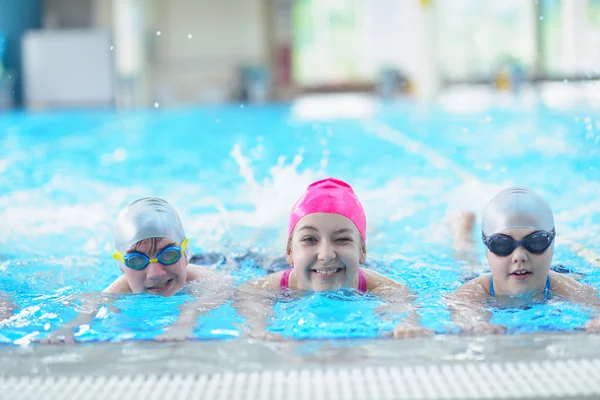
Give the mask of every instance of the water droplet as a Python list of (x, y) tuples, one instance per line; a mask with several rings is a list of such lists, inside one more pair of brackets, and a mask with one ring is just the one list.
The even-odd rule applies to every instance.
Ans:
[(159, 108), (159, 103), (158, 102), (154, 102), (154, 106), (155, 108)]
[(188, 34), (188, 39), (191, 39), (192, 38), (192, 34)]
[(111, 52), (114, 48), (114, 46), (110, 46), (110, 47)]
[(220, 123), (220, 119), (216, 119), (215, 121), (218, 125)]
[(113, 157), (115, 161), (120, 162), (124, 161), (126, 159), (127, 155), (127, 153), (125, 149), (121, 148), (117, 148), (113, 153)]
[(541, 16), (539, 18), (540, 22), (542, 20), (544, 20), (544, 18), (545, 17)]
[(157, 31), (156, 34), (158, 36), (162, 35), (161, 34), (161, 31)]
[(244, 104), (240, 104), (240, 108), (244, 108)]

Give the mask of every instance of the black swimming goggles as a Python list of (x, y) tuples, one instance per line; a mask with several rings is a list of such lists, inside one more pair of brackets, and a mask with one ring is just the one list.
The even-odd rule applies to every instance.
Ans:
[(555, 237), (555, 232), (554, 228), (551, 232), (543, 231), (536, 231), (527, 236), (521, 241), (516, 240), (508, 236), (500, 234), (496, 234), (489, 236), (489, 237), (482, 233), (483, 242), (490, 251), (494, 254), (503, 257), (510, 255), (517, 247), (522, 246), (531, 253), (536, 254), (541, 254), (549, 248)]

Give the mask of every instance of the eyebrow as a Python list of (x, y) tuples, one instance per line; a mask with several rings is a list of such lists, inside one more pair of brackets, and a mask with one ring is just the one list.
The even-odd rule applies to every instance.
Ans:
[(352, 233), (352, 229), (346, 228), (342, 228), (344, 229), (340, 229), (333, 232), (333, 234), (339, 234)]

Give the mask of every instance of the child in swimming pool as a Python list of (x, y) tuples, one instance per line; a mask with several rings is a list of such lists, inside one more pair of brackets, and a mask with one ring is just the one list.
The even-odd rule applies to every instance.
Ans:
[[(502, 191), (493, 198), (484, 209), (482, 219), (482, 238), (487, 250), (487, 258), (491, 273), (484, 274), (462, 285), (449, 298), (449, 305), (453, 312), (453, 319), (465, 332), (496, 333), (504, 333), (504, 327), (489, 323), (490, 314), (484, 310), (482, 301), (496, 296), (509, 306), (530, 301), (550, 299), (553, 295), (588, 305), (596, 305), (598, 301), (598, 293), (595, 288), (580, 283), (569, 277), (550, 270), (554, 247), (555, 229), (553, 214), (549, 205), (541, 196), (526, 188), (512, 187)], [(585, 327), (589, 329), (597, 329), (598, 321), (593, 320)], [(469, 235), (463, 234), (456, 237), (465, 238)], [(471, 214), (464, 218), (472, 218)], [(463, 227), (471, 225), (467, 223)]]
[[(145, 293), (166, 297), (171, 296), (185, 287), (198, 299), (184, 305), (177, 321), (157, 340), (184, 339), (191, 337), (194, 323), (199, 315), (224, 303), (232, 294), (231, 280), (205, 268), (188, 263), (187, 240), (178, 213), (165, 200), (154, 197), (146, 197), (134, 201), (123, 207), (116, 220), (114, 234), (115, 251), (113, 256), (124, 273), (102, 292), (108, 294)], [(92, 314), (81, 314), (73, 322), (54, 335), (50, 342), (73, 342), (72, 328), (92, 319)]]
[[(290, 215), (286, 253), (286, 259), (291, 268), (281, 272), (273, 273), (263, 278), (250, 281), (240, 287), (236, 295), (235, 307), (247, 320), (251, 335), (275, 338), (265, 330), (268, 318), (272, 311), (273, 304), (287, 289), (318, 292), (333, 291), (343, 288), (352, 288), (362, 292), (377, 294), (389, 302), (385, 311), (397, 311), (404, 312), (409, 308), (413, 298), (406, 286), (375, 272), (360, 267), (365, 263), (367, 253), (366, 240), (366, 220), (363, 208), (351, 187), (344, 182), (333, 178), (329, 178), (312, 183), (294, 205)], [(409, 313), (410, 317), (394, 329), (393, 336), (398, 337), (421, 335), (428, 332), (415, 322), (416, 314)]]

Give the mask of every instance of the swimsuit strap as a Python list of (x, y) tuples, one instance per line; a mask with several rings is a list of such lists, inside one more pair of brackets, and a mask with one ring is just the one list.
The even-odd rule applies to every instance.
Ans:
[(551, 284), (550, 275), (548, 275), (546, 281), (546, 283), (544, 291), (544, 295), (546, 300), (550, 300), (551, 298)]
[(294, 268), (290, 268), (286, 270), (285, 270), (282, 275), (280, 281), (280, 288), (281, 290), (288, 289), (289, 283), (289, 277), (293, 269)]
[(367, 292), (367, 280), (365, 275), (359, 267), (358, 269), (358, 289), (359, 291), (364, 293)]
[(495, 293), (493, 281), (493, 277), (491, 275), (490, 277), (490, 282), (489, 287), (490, 295), (491, 297), (495, 297)]

